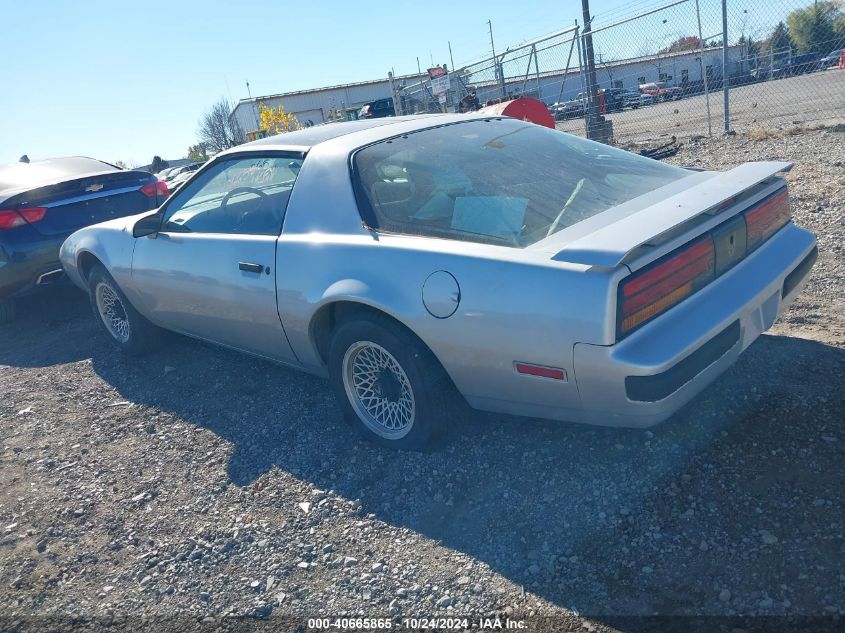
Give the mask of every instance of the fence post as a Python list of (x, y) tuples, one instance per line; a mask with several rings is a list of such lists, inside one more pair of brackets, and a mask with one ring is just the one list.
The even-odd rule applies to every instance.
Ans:
[(724, 134), (730, 134), (729, 94), (728, 52), (728, 25), (726, 4), (727, 0), (722, 0), (722, 15), (723, 35), (722, 58), (722, 72), (724, 111)]
[[(567, 59), (566, 66), (562, 77), (557, 104), (561, 101), (565, 84), (568, 74), (573, 50), (579, 39), (579, 28), (576, 22), (572, 41)], [(580, 59), (580, 45), (579, 47), (579, 61)], [(580, 73), (580, 61), (579, 63), (579, 75)]]
[(394, 111), (398, 117), (404, 114), (401, 110), (401, 106), (400, 101), (397, 96), (397, 92), (395, 87), (393, 71), (388, 73), (389, 84), (394, 108)]
[(705, 65), (703, 57), (704, 53), (704, 43), (701, 22), (699, 0), (696, 0), (696, 12), (698, 25), (699, 41), (699, 58), (700, 72), (702, 77), (704, 88), (708, 130), (708, 136), (712, 138), (712, 122), (709, 97), (708, 79), (705, 70)]
[[(577, 43), (579, 66), (579, 77), (581, 85), (581, 93), (586, 94), (587, 90), (585, 78), (584, 60), (584, 56), (582, 52), (582, 36), (577, 36)], [(585, 136), (589, 137), (589, 129), (587, 112), (585, 107), (584, 113), (585, 129)]]
[(584, 24), (584, 34), (583, 39), (585, 60), (587, 66), (586, 70), (587, 88), (587, 113), (586, 117), (587, 133), (587, 138), (594, 139), (597, 137), (597, 123), (603, 123), (603, 118), (598, 111), (597, 102), (597, 92), (596, 77), (594, 61), (594, 54), (591, 30), (591, 15), (589, 5), (589, 0), (582, 0), (582, 8)]

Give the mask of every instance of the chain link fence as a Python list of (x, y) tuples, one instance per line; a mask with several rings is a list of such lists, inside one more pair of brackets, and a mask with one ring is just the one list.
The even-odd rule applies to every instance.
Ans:
[[(729, 0), (724, 14), (721, 0), (679, 0), (642, 6), (638, 14), (612, 20), (595, 17), (588, 33), (576, 21), (552, 34), (511, 47), (448, 73), (448, 81), (393, 84), (397, 112), (404, 114), (447, 111), (460, 112), (522, 96), (539, 99), (551, 109), (559, 129), (584, 136), (591, 113), (609, 122), (615, 144), (643, 143), (724, 132), (764, 133), (782, 128), (840, 123), (845, 119), (845, 17), (841, 3), (782, 0), (775, 2)], [(592, 38), (597, 93), (590, 111), (586, 54), (586, 38)], [(725, 21), (728, 45), (723, 47)]]

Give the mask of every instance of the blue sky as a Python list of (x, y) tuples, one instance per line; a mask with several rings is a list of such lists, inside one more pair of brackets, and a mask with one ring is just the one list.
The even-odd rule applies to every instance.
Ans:
[[(3, 36), (0, 40), (3, 92), (0, 102), (0, 163), (15, 160), (26, 152), (31, 158), (75, 154), (144, 165), (156, 154), (169, 158), (183, 157), (196, 135), (200, 114), (221, 96), (236, 100), (247, 96), (245, 82), (249, 80), (253, 96), (382, 77), (392, 68), (399, 74), (415, 72), (417, 55), (422, 65), (449, 62), (447, 42), (451, 41), (456, 65), (490, 54), (487, 20), (492, 19), (497, 50), (570, 25), (581, 16), (580, 0), (537, 0), (473, 2), (430, 0), (419, 2), (367, 0), (308, 2), (249, 0), (242, 2), (150, 0), (143, 2), (46, 0), (2, 1)], [(667, 2), (656, 0), (592, 0), (591, 7), (597, 23), (612, 21)], [(683, 27), (666, 28), (666, 39)]]

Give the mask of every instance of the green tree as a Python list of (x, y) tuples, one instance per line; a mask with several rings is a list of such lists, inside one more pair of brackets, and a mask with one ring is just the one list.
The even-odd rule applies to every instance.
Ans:
[(744, 55), (747, 58), (752, 58), (758, 56), (761, 52), (760, 42), (755, 42), (752, 38), (742, 35), (737, 42), (737, 44), (743, 47)]
[(668, 46), (658, 51), (660, 53), (669, 53), (694, 50), (701, 48), (701, 40), (696, 36), (682, 36), (675, 40)]
[(152, 160), (150, 167), (150, 171), (153, 173), (157, 173), (169, 167), (169, 163), (157, 155), (155, 155)]
[(795, 47), (787, 27), (783, 22), (779, 22), (775, 27), (772, 33), (763, 47), (762, 52), (767, 55), (771, 54), (776, 57), (787, 56)]
[(191, 162), (204, 162), (208, 160), (206, 144), (201, 142), (195, 145), (189, 146), (187, 157)]
[(786, 20), (790, 35), (796, 46), (799, 53), (814, 51), (824, 53), (834, 48), (839, 38), (845, 36), (845, 32), (837, 33), (837, 28), (842, 22), (841, 2), (821, 1), (801, 9), (796, 9), (789, 14)]

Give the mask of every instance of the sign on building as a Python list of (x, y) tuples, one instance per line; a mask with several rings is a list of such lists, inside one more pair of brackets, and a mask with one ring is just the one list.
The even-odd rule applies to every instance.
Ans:
[(444, 94), (449, 91), (450, 87), (450, 81), (448, 73), (438, 77), (435, 77), (430, 80), (431, 86), (432, 94), (436, 95), (440, 95)]

